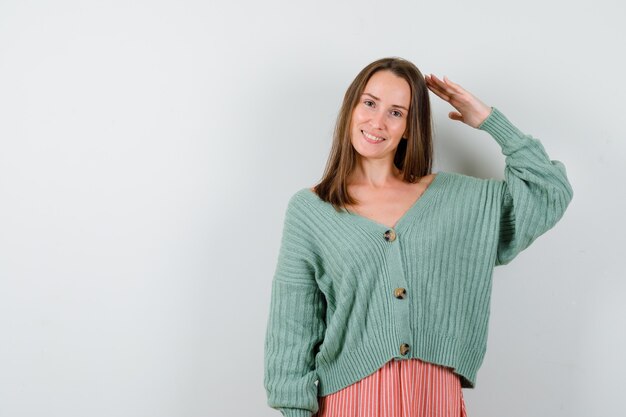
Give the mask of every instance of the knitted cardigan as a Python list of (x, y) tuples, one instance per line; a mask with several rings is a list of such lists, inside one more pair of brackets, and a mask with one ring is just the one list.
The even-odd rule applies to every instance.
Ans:
[(337, 391), (373, 373), (391, 359), (416, 358), (454, 368), (464, 388), (475, 388), (476, 372), (482, 363), (486, 348), (493, 268), (507, 264), (562, 217), (573, 196), (563, 163), (550, 159), (539, 140), (521, 132), (496, 107), (491, 112), (478, 128), (490, 134), (501, 147), (505, 158), (504, 180), (482, 179), (458, 173), (440, 171), (420, 197), (392, 228), (352, 212), (337, 211), (308, 188), (302, 188), (292, 195), (287, 204), (277, 265), (272, 283), (270, 307), (265, 338), (264, 381), (269, 406), (290, 417), (309, 417), (318, 410), (318, 398)]

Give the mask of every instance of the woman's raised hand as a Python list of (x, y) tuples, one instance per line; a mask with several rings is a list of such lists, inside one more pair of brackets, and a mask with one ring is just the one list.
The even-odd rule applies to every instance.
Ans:
[(435, 94), (452, 105), (457, 111), (448, 113), (451, 119), (460, 121), (472, 127), (477, 128), (488, 117), (492, 110), (492, 108), (484, 103), (457, 84), (452, 82), (445, 76), (443, 81), (432, 75), (425, 75), (426, 84), (429, 89)]

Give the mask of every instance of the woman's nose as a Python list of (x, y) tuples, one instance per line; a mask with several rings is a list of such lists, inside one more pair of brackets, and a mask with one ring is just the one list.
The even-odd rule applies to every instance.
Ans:
[(371, 119), (371, 123), (373, 127), (382, 127), (384, 123), (384, 112), (380, 111), (376, 111), (372, 113)]

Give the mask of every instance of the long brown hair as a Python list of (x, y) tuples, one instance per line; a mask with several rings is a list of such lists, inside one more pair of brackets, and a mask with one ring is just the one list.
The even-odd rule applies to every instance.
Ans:
[(336, 122), (332, 146), (322, 179), (315, 187), (315, 191), (321, 199), (332, 204), (338, 212), (346, 204), (355, 204), (355, 199), (349, 195), (347, 188), (347, 178), (357, 164), (357, 153), (350, 140), (350, 128), (353, 110), (358, 103), (366, 85), (373, 74), (382, 70), (387, 70), (407, 81), (411, 91), (411, 99), (407, 119), (407, 135), (399, 142), (394, 158), (394, 165), (403, 172), (403, 181), (414, 183), (421, 177), (431, 173), (433, 156), (431, 111), (428, 90), (423, 75), (415, 65), (409, 61), (398, 57), (388, 57), (374, 61), (361, 70), (346, 91)]

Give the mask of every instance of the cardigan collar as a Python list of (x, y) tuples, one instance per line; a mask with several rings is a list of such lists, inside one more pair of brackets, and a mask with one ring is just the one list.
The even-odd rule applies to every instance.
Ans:
[[(421, 215), (431, 204), (437, 194), (443, 189), (449, 174), (450, 173), (439, 171), (431, 182), (421, 195), (408, 209), (400, 218), (392, 228), (388, 226), (361, 215), (354, 212), (344, 210), (339, 214), (349, 221), (356, 223), (366, 229), (378, 232), (385, 232), (389, 230), (397, 231), (406, 229), (411, 223), (413, 219)], [(334, 208), (331, 204), (324, 201), (315, 193), (309, 188), (303, 188), (303, 193), (309, 200), (329, 206), (335, 212)]]

